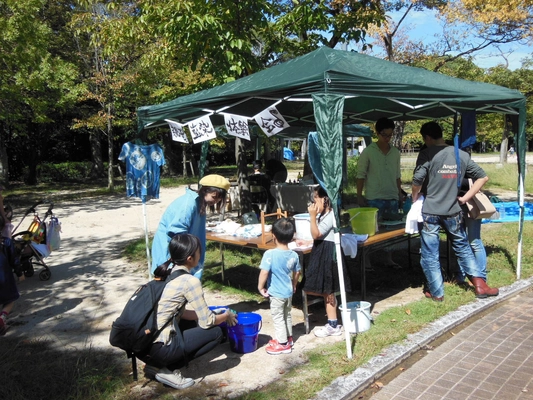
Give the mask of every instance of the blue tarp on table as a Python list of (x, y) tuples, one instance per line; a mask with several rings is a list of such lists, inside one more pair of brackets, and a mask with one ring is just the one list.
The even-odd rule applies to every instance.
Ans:
[[(514, 222), (519, 222), (519, 214), (520, 210), (518, 202), (500, 202), (498, 203), (493, 203), (497, 211), (497, 213), (493, 215), (492, 219), (483, 219), (482, 223)], [(533, 203), (524, 203), (524, 221), (533, 220)], [(501, 216), (502, 212), (502, 206), (504, 210), (504, 217)]]

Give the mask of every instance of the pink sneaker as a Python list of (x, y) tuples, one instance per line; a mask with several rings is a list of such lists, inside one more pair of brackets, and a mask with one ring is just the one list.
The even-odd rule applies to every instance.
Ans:
[[(288, 342), (286, 343), (292, 347), (294, 347), (294, 344), (293, 337), (291, 336), (288, 337)], [(268, 343), (269, 346), (278, 344), (279, 342), (275, 339), (271, 339)]]
[(292, 348), (289, 344), (283, 345), (277, 343), (273, 345), (268, 345), (266, 348), (266, 352), (269, 354), (273, 355), (282, 354), (288, 354), (292, 352)]

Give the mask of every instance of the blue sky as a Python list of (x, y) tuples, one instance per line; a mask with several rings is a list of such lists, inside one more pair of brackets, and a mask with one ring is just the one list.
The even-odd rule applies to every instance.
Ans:
[[(434, 15), (432, 11), (424, 11), (422, 12), (411, 12), (407, 19), (401, 23), (407, 35), (411, 38), (422, 40), (427, 44), (436, 40), (435, 35), (443, 32), (439, 21)], [(504, 52), (509, 63), (509, 68), (514, 70), (521, 67), (521, 60), (532, 55), (533, 47), (515, 44), (501, 45), (500, 49)], [(477, 65), (483, 68), (487, 68), (495, 66), (499, 64), (505, 64), (505, 59), (499, 55), (499, 50), (493, 46), (477, 53), (474, 58)], [(400, 19), (392, 17), (395, 22)]]

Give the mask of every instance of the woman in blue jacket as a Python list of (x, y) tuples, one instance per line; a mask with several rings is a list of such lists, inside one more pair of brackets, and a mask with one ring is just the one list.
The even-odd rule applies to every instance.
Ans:
[(178, 233), (188, 233), (197, 236), (200, 240), (202, 248), (200, 260), (197, 266), (191, 270), (191, 273), (199, 279), (202, 277), (206, 246), (206, 208), (219, 204), (222, 209), (225, 207), (227, 192), (230, 186), (230, 182), (225, 178), (219, 175), (212, 174), (204, 177), (199, 182), (201, 186), (198, 192), (187, 188), (186, 193), (175, 200), (167, 207), (160, 221), (153, 240), (152, 247), (152, 273), (160, 265), (167, 261), (169, 258), (168, 246), (173, 236)]

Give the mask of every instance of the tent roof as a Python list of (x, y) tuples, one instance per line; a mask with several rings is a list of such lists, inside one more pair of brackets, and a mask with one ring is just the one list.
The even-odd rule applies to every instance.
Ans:
[(211, 113), (214, 125), (224, 124), (223, 113), (229, 113), (251, 118), (273, 104), (291, 126), (311, 127), (315, 125), (312, 94), (327, 93), (345, 96), (343, 115), (343, 124), (373, 122), (384, 115), (395, 120), (431, 119), (453, 116), (454, 111), (474, 110), (478, 113), (494, 112), (515, 113), (518, 101), (526, 99), (520, 92), (495, 85), (464, 80), (418, 68), (401, 65), (367, 55), (322, 47), (308, 54), (232, 82), (156, 105), (144, 106), (137, 109), (139, 129), (166, 125), (165, 118), (184, 123)]

